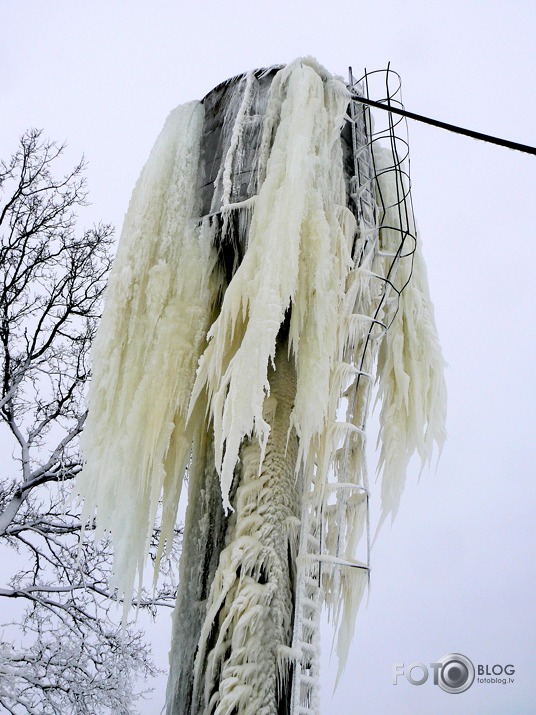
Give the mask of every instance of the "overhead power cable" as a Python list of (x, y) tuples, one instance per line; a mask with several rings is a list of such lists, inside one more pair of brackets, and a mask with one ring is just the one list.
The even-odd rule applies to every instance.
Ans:
[(385, 110), (398, 115), (447, 130), (456, 133), (464, 135), (472, 138), (526, 153), (536, 155), (536, 147), (531, 146), (492, 136), (487, 134), (464, 128), (414, 113), (398, 107), (392, 106), (394, 104), (375, 101), (367, 98), (352, 91), (352, 97), (357, 101), (375, 108)]

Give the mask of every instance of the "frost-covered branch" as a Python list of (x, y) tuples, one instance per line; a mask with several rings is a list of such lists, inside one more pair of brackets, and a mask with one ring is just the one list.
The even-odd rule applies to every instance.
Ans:
[(145, 675), (154, 675), (156, 671), (150, 662), (143, 647), (142, 635), (129, 628), (124, 639), (117, 627), (107, 624), (92, 631), (82, 631), (67, 622), (68, 638), (64, 630), (57, 630), (37, 608), (23, 623), (24, 637), (30, 643), (22, 648), (14, 642), (5, 641), (0, 656), (0, 705), (3, 711), (18, 714), (25, 713), (56, 714), (70, 712), (90, 715), (101, 714), (125, 715), (135, 712), (135, 698), (143, 692), (134, 690), (129, 682), (129, 673), (135, 671)]
[[(0, 543), (4, 564), (0, 586), (4, 619), (0, 649), (0, 713), (81, 714), (134, 713), (140, 682), (156, 673), (142, 631), (126, 623), (126, 637), (121, 637), (121, 601), (108, 585), (111, 577), (111, 547), (108, 539), (87, 543), (83, 534), (94, 529), (94, 524), (85, 524), (71, 497), (72, 481), (82, 468), (78, 442), (86, 420), (85, 388), (90, 375), (89, 353), (100, 315), (102, 297), (111, 262), (112, 226), (103, 223), (78, 233), (76, 211), (86, 205), (85, 159), (59, 177), (52, 174), (62, 163), (63, 146), (45, 140), (40, 131), (30, 130), (21, 137), (19, 147), (9, 161), (0, 162), (0, 422), (4, 459), (0, 467)], [(159, 606), (171, 606), (176, 592), (172, 569), (163, 564), (163, 575), (153, 594), (141, 592), (135, 604), (154, 616)], [(156, 531), (149, 551), (154, 559), (159, 535)], [(170, 551), (178, 549), (177, 538)]]

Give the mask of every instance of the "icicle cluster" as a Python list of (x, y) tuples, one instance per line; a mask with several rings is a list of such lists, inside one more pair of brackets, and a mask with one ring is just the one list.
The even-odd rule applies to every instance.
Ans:
[(196, 184), (203, 106), (196, 101), (172, 111), (136, 184), (126, 217), (117, 254), (107, 290), (105, 309), (92, 353), (93, 377), (89, 397), (89, 412), (81, 445), (87, 461), (77, 486), (85, 501), (83, 519), (89, 518), (96, 509), (98, 533), (111, 532), (114, 546), (115, 584), (129, 603), (137, 573), (141, 576), (161, 494), (164, 500), (163, 544), (172, 536), (181, 484), (191, 451), (192, 425), (185, 422), (198, 360), (205, 345), (215, 293), (213, 271), (215, 260), (214, 249), (197, 222), (198, 204)]
[(381, 515), (376, 534), (389, 514), (395, 517), (404, 487), (409, 460), (416, 451), (423, 467), (431, 461), (435, 445), (440, 453), (445, 439), (446, 397), (444, 362), (439, 344), (420, 241), (417, 237), (405, 174), (393, 149), (373, 141), (371, 158), (374, 166), (378, 213), (375, 242), (367, 230), (358, 237), (356, 254), (360, 255), (348, 277), (339, 338), (344, 358), (339, 375), (334, 377), (333, 388), (341, 400), (340, 407), (346, 402), (346, 423), (332, 428), (336, 439), (326, 449), (333, 476), (319, 468), (311, 479), (317, 486), (328, 481), (328, 490), (336, 494), (336, 500), (324, 499), (322, 526), (325, 530), (325, 552), (328, 556), (323, 575), (324, 598), (337, 630), (338, 678), (342, 673), (354, 631), (356, 615), (367, 581), (366, 565), (355, 559), (356, 549), (367, 523), (368, 483), (366, 457), (366, 423), (370, 405), (374, 376), (377, 382), (376, 399), (381, 402), (379, 440), (381, 451), (377, 470), (381, 480)]
[[(381, 238), (382, 249), (388, 254), (397, 251), (401, 254), (393, 280), (394, 287), (399, 291), (395, 316), (381, 344), (378, 359), (378, 386), (377, 399), (381, 402), (379, 439), (381, 450), (378, 471), (382, 476), (381, 494), (382, 512), (379, 527), (390, 513), (395, 518), (404, 487), (407, 468), (412, 455), (417, 453), (421, 461), (421, 469), (431, 462), (435, 444), (440, 454), (446, 437), (446, 388), (444, 380), (444, 361), (438, 339), (421, 242), (413, 240), (417, 233), (411, 213), (401, 213), (399, 209), (400, 191), (407, 192), (407, 187), (396, 183), (396, 175), (388, 170), (394, 162), (391, 150), (375, 146), (375, 159), (379, 188), (385, 208)], [(401, 247), (400, 236), (407, 236)]]
[[(297, 379), (296, 395), (291, 421), (299, 437), (300, 463), (309, 458), (311, 442), (321, 434), (336, 406), (330, 399), (330, 377), (337, 355), (337, 328), (347, 274), (351, 266), (351, 246), (355, 228), (354, 218), (346, 206), (340, 133), (348, 101), (348, 92), (341, 82), (325, 78), (308, 64), (299, 61), (280, 72), (273, 81), (261, 149), (259, 173), (265, 177), (254, 205), (247, 252), (225, 293), (220, 314), (208, 333), (209, 343), (201, 359), (193, 394), (192, 407), (201, 389), (206, 387), (210, 401), (210, 413), (214, 421), (216, 465), (220, 473), (224, 506), (230, 507), (229, 493), (242, 439), (252, 435), (260, 444), (262, 461), (270, 428), (262, 416), (264, 401), (270, 390), (266, 374), (276, 352), (276, 339), (286, 311), (290, 309), (290, 350), (296, 363)], [(274, 131), (275, 135), (268, 156), (263, 159), (263, 149), (268, 145)]]

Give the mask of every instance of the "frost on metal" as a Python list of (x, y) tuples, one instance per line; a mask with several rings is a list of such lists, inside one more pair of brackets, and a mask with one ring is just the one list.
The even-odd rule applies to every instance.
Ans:
[[(242, 713), (318, 713), (319, 610), (326, 605), (339, 631), (337, 650), (342, 671), (369, 571), (368, 483), (365, 456), (366, 420), (373, 384), (377, 379), (380, 413), (382, 518), (396, 512), (409, 459), (416, 450), (424, 464), (444, 438), (444, 397), (443, 368), (424, 267), (396, 142), (381, 141), (388, 133), (372, 132), (368, 112), (354, 97), (364, 90), (351, 79), (348, 87), (308, 57), (281, 68), (252, 72), (218, 87), (203, 100), (180, 107), (171, 114), (134, 190), (110, 283), (100, 331), (93, 351), (94, 373), (84, 445), (87, 464), (78, 482), (87, 517), (96, 512), (99, 529), (111, 531), (115, 546), (115, 584), (128, 600), (142, 571), (158, 504), (162, 500), (163, 522), (160, 554), (173, 533), (182, 480), (188, 477), (188, 504), (173, 632), (167, 700), (167, 715)], [(365, 546), (358, 559), (358, 543), (364, 533)]]

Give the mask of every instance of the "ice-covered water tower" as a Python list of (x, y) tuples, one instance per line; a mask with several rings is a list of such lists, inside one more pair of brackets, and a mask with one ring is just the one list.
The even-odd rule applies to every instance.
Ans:
[[(173, 629), (166, 715), (231, 714), (316, 715), (319, 711), (319, 627), (321, 608), (326, 607), (338, 631), (337, 652), (343, 669), (359, 603), (370, 574), (369, 488), (365, 452), (367, 414), (374, 382), (382, 405), (380, 414), (382, 518), (396, 511), (409, 458), (415, 450), (425, 462), (444, 435), (443, 366), (411, 204), (404, 125), (381, 111), (374, 126), (364, 102), (377, 73), (344, 82), (307, 57), (287, 65), (248, 72), (216, 87), (203, 100), (180, 107), (171, 114), (136, 185), (119, 246), (95, 351), (89, 415), (84, 437), (87, 465), (79, 483), (88, 514), (97, 507), (101, 527), (110, 531), (115, 545), (117, 586), (128, 597), (142, 565), (160, 499), (163, 511), (161, 548), (172, 537), (183, 476), (188, 480), (188, 503)], [(388, 96), (375, 95), (387, 108), (400, 103), (398, 77), (390, 71), (381, 75)]]

